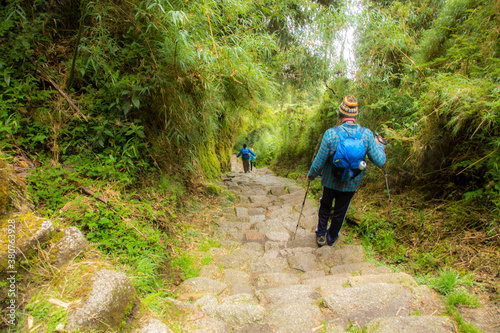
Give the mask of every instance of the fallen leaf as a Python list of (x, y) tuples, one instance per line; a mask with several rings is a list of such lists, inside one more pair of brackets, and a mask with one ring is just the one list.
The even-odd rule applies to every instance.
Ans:
[(69, 307), (70, 303), (68, 303), (55, 299), (49, 299), (48, 302), (52, 304), (57, 305), (66, 309), (67, 308)]

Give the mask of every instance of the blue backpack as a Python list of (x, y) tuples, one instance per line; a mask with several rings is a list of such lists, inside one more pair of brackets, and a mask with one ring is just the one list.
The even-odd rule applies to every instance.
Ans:
[[(351, 180), (360, 174), (362, 169), (366, 166), (366, 162), (363, 161), (366, 154), (363, 140), (361, 139), (364, 132), (364, 128), (356, 132), (354, 136), (347, 136), (346, 132), (335, 126), (335, 130), (340, 139), (337, 149), (332, 159), (333, 168), (332, 166), (333, 175), (342, 182)], [(360, 170), (360, 162), (362, 168)]]
[(242, 155), (242, 159), (246, 160), (250, 158), (250, 149), (248, 148), (243, 148), (241, 151)]

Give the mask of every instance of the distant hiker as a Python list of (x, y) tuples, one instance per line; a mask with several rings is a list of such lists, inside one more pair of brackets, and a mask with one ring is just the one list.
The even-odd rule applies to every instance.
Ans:
[(244, 171), (246, 173), (250, 171), (250, 159), (252, 155), (255, 157), (257, 156), (248, 148), (246, 144), (243, 144), (243, 148), (240, 151), (237, 156), (238, 157), (241, 155), (243, 163)]
[[(352, 198), (362, 179), (366, 168), (365, 156), (367, 155), (371, 162), (378, 167), (384, 167), (386, 159), (383, 145), (373, 134), (369, 129), (362, 127), (356, 123), (356, 117), (358, 113), (358, 103), (354, 96), (350, 95), (345, 97), (340, 105), (338, 114), (341, 125), (329, 129), (324, 133), (320, 147), (307, 176), (310, 181), (321, 175), (321, 182), (323, 189), (318, 215), (318, 222), (316, 230), (316, 241), (319, 246), (327, 244), (331, 247), (338, 238)], [(330, 228), (327, 228), (334, 198), (335, 202)]]
[[(250, 155), (250, 171), (253, 171), (253, 166), (255, 162), (254, 162), (256, 158), (256, 155)], [(254, 151), (251, 147), (250, 149), (252, 152), (253, 154), (254, 152)]]

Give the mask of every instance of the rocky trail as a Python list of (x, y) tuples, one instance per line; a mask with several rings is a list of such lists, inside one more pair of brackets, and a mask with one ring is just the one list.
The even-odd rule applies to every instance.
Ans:
[[(234, 171), (224, 176), (219, 185), (234, 194), (234, 202), (223, 208), (212, 207), (217, 220), (213, 236), (217, 241), (208, 252), (212, 259), (209, 265), (203, 266), (198, 276), (184, 281), (172, 291), (175, 297), (162, 299), (162, 306), (153, 313), (147, 310), (134, 287), (131, 276), (117, 270), (107, 262), (97, 262), (85, 237), (77, 227), (70, 227), (58, 231), (49, 220), (33, 217), (24, 219), (16, 225), (20, 253), (43, 254), (49, 264), (70, 280), (79, 281), (78, 298), (68, 303), (57, 299), (48, 299), (49, 303), (68, 310), (65, 319), (55, 323), (58, 327), (50, 327), (49, 332), (123, 332), (146, 333), (196, 332), (211, 333), (310, 333), (319, 332), (410, 333), (459, 332), (454, 318), (448, 316), (442, 297), (426, 285), (418, 285), (412, 276), (368, 260), (361, 245), (351, 243), (341, 236), (334, 246), (317, 247), (314, 230), (316, 225), (318, 208), (315, 201), (308, 199), (304, 202), (305, 190), (293, 181), (278, 177), (266, 169), (255, 169), (250, 173), (243, 173), (235, 158), (232, 167)], [(498, 309), (493, 306), (460, 309), (461, 315), (479, 326), (486, 332), (500, 333)], [(0, 248), (0, 272), (5, 277), (9, 252), (4, 248)], [(38, 332), (30, 321), (28, 316), (18, 331)], [(62, 297), (67, 284), (53, 285), (55, 295)], [(1, 227), (2, 244), (6, 244), (8, 225)], [(47, 250), (40, 252), (40, 244), (53, 242)], [(296, 229), (303, 203), (303, 215), (300, 221), (300, 228)], [(74, 259), (80, 255), (84, 258), (76, 263)]]
[(347, 244), (342, 238), (332, 246), (318, 247), (315, 242), (314, 228), (316, 224), (317, 208), (314, 201), (307, 199), (304, 206), (300, 226), (293, 238), (305, 194), (304, 190), (292, 181), (277, 177), (265, 169), (256, 169), (251, 173), (236, 172), (228, 174), (223, 180), (224, 186), (236, 196), (235, 206), (226, 208), (219, 220), (217, 234), (222, 245), (209, 251), (214, 257), (212, 264), (203, 267), (198, 277), (186, 280), (179, 287), (177, 305), (192, 312), (185, 331), (194, 332), (281, 332), (285, 333), (326, 332), (352, 332), (357, 328), (370, 333), (379, 332), (456, 332), (456, 325), (450, 317), (444, 316), (444, 306), (438, 295), (427, 286), (418, 285), (409, 274), (393, 272), (390, 268), (368, 261), (361, 245)]

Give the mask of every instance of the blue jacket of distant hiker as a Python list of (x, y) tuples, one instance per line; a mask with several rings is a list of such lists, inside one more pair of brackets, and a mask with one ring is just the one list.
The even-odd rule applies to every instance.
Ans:
[(255, 157), (256, 155), (248, 148), (242, 148), (238, 154), (237, 157), (238, 157), (242, 156), (242, 160), (249, 160), (251, 156)]
[[(332, 168), (332, 164), (331, 160), (334, 155), (340, 141), (339, 137), (334, 129), (330, 128), (325, 132), (318, 152), (313, 162), (307, 177), (311, 180), (321, 175), (321, 182), (322, 186), (337, 190), (343, 192), (355, 192), (362, 180), (365, 172), (365, 169), (356, 177), (349, 181), (342, 182), (333, 175)], [(371, 162), (376, 166), (381, 167), (385, 164), (386, 158), (384, 150), (384, 146), (376, 141), (371, 130), (365, 128), (361, 138), (364, 142), (365, 150), (366, 154)], [(352, 136), (363, 128), (360, 125), (352, 123), (346, 122), (339, 126), (339, 130), (344, 131), (350, 136)]]

